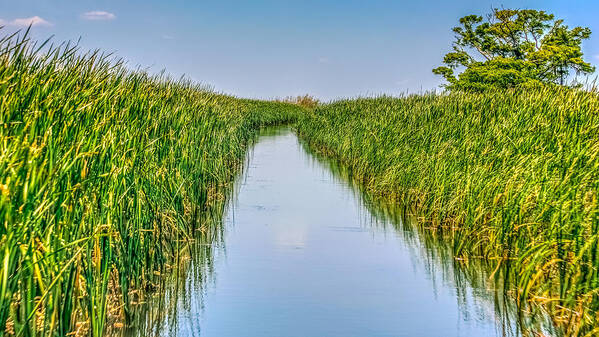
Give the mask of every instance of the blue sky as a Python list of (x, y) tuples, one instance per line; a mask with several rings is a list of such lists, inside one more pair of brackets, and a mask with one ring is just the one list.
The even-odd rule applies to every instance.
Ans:
[(82, 0), (0, 0), (0, 21), (8, 32), (35, 18), (34, 37), (40, 39), (54, 35), (54, 41), (75, 40), (81, 37), (82, 48), (110, 51), (127, 60), (130, 66), (141, 66), (156, 72), (165, 69), (174, 76), (186, 75), (194, 81), (212, 85), (216, 90), (244, 97), (270, 98), (309, 93), (326, 100), (341, 97), (350, 97), (385, 93), (395, 95), (405, 92), (417, 92), (436, 88), (443, 81), (431, 73), (431, 69), (439, 65), (445, 52), (450, 50), (452, 38), (451, 27), (455, 26), (459, 17), (469, 14), (485, 14), (493, 7), (545, 9), (564, 19), (569, 26), (580, 25), (590, 27), (594, 34), (584, 45), (586, 60), (599, 65), (599, 0), (545, 0), (516, 1), (458, 0), (454, 1), (426, 0), (417, 1), (355, 0), (300, 1), (268, 0), (237, 1), (229, 0), (193, 1), (135, 0), (131, 1), (115, 0), (92, 1)]

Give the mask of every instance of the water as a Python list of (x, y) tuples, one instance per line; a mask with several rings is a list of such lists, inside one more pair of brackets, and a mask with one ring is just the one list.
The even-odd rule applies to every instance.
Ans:
[(419, 234), (400, 213), (370, 203), (326, 163), (309, 154), (289, 130), (280, 131), (261, 136), (249, 158), (249, 164), (228, 210), (224, 225), (224, 236), (219, 245), (207, 247), (189, 263), (181, 277), (165, 284), (165, 291), (149, 301), (137, 327), (127, 333), (132, 335), (195, 336), (437, 336), (520, 336), (514, 311), (488, 280), (490, 272), (483, 268), (462, 268), (443, 245)]

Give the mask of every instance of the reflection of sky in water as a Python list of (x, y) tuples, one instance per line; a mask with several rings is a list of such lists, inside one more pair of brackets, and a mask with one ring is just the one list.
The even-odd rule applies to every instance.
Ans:
[(333, 177), (328, 169), (308, 157), (293, 134), (286, 132), (281, 135), (263, 137), (254, 149), (251, 161), (226, 220), (227, 230), (224, 240), (224, 254), (216, 254), (214, 266), (214, 283), (207, 285), (194, 285), (192, 280), (178, 301), (188, 305), (178, 308), (179, 321), (174, 329), (179, 335), (214, 336), (486, 336), (505, 335), (498, 326), (499, 321), (491, 301), (477, 299), (466, 282), (458, 288), (452, 280), (452, 265), (430, 268), (437, 263), (421, 244), (390, 228), (385, 228), (383, 220), (375, 220), (349, 186)]

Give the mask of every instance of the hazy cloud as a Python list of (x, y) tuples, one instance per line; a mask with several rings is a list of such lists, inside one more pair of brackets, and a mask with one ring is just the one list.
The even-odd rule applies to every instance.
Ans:
[(162, 39), (169, 40), (173, 40), (176, 39), (172, 36), (167, 34), (162, 34), (161, 37)]
[(82, 14), (81, 17), (86, 20), (99, 21), (105, 21), (112, 20), (116, 19), (116, 15), (112, 13), (104, 11), (90, 11)]
[(594, 58), (598, 60), (599, 60), (599, 54), (595, 54), (597, 55), (594, 55)]
[(53, 26), (53, 24), (42, 18), (38, 16), (32, 16), (34, 17), (24, 18), (17, 18), (11, 21), (7, 21), (0, 19), (0, 25), (9, 26), (21, 27), (36, 26), (47, 26), (45, 27)]

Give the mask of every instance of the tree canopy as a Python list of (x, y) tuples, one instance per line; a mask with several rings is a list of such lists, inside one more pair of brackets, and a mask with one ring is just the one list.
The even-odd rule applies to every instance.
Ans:
[[(545, 83), (565, 85), (571, 72), (578, 74), (590, 74), (596, 70), (593, 66), (583, 60), (582, 41), (589, 38), (591, 33), (590, 28), (576, 27), (571, 29), (551, 14), (536, 10), (495, 9), (485, 20), (481, 16), (473, 15), (466, 16), (460, 19), (460, 26), (454, 27), (455, 39), (452, 52), (446, 54), (443, 62), (447, 65), (433, 69), (433, 73), (443, 76), (448, 82), (447, 87), (451, 89), (482, 90), (492, 87), (507, 88), (522, 85)], [(464, 70), (456, 76), (456, 71)]]

